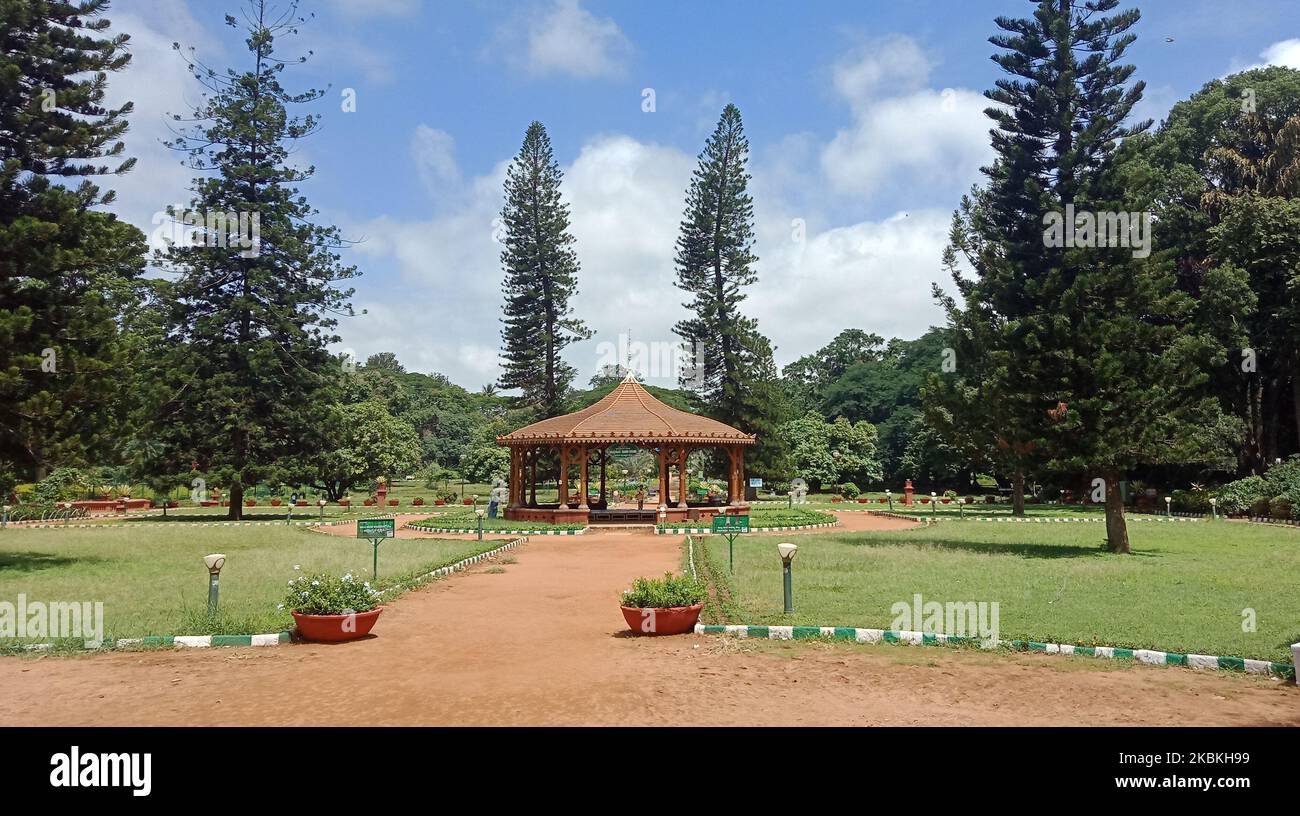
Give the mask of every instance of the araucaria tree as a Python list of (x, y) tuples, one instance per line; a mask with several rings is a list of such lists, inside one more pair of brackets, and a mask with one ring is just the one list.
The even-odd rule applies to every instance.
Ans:
[(692, 296), (684, 305), (691, 315), (675, 324), (674, 331), (690, 349), (696, 361), (695, 370), (681, 372), (681, 385), (694, 391), (709, 416), (760, 436), (751, 467), (757, 473), (771, 473), (780, 466), (781, 449), (776, 428), (784, 417), (778, 377), (769, 340), (758, 331), (757, 321), (742, 314), (739, 308), (746, 296), (744, 288), (756, 282), (752, 199), (747, 190), (749, 146), (738, 107), (728, 103), (701, 154), (689, 186), (675, 254), (678, 287)]
[[(957, 342), (986, 361), (971, 368), (989, 380), (976, 393), (998, 405), (1018, 443), (1046, 471), (1078, 473), (1105, 490), (1108, 547), (1114, 552), (1129, 552), (1120, 486), (1127, 473), (1141, 465), (1219, 461), (1230, 441), (1218, 401), (1202, 394), (1209, 369), (1227, 362), (1223, 347), (1194, 320), (1196, 303), (1177, 287), (1170, 257), (1150, 250), (1150, 201), (1133, 200), (1116, 153), (1122, 140), (1145, 129), (1150, 123), (1125, 124), (1144, 87), (1131, 79), (1134, 67), (1121, 64), (1140, 14), (1134, 10), (1113, 13), (1119, 0), (1042, 0), (1030, 19), (999, 18), (995, 60), (1008, 75), (989, 94), (996, 162), (987, 170), (989, 189), (958, 227), (979, 237), (964, 243), (974, 278), (954, 277), (962, 302), (949, 304)], [(1112, 228), (1108, 239), (1097, 240), (1102, 225)]]
[(576, 293), (579, 264), (569, 229), (569, 210), (561, 198), (560, 185), (563, 177), (544, 126), (535, 120), (528, 128), (521, 149), (508, 168), (505, 189), (506, 202), (501, 214), (505, 247), (500, 256), (506, 273), (503, 289), (506, 302), (502, 333), (504, 368), (498, 384), (502, 389), (520, 389), (518, 404), (549, 418), (564, 413), (567, 392), (576, 372), (560, 355), (569, 344), (592, 335), (583, 322), (574, 316), (569, 300)]
[(173, 147), (186, 153), (189, 166), (200, 172), (184, 223), (197, 225), (193, 239), (172, 245), (167, 258), (179, 274), (173, 288), (167, 332), (174, 349), (159, 372), (168, 385), (156, 413), (158, 433), (167, 443), (172, 466), (195, 463), (210, 484), (229, 485), (230, 518), (240, 519), (245, 488), (273, 475), (291, 483), (314, 475), (312, 453), (334, 447), (325, 434), (328, 407), (336, 395), (343, 366), (328, 350), (337, 313), (350, 314), (350, 290), (338, 286), (357, 272), (341, 264), (337, 250), (344, 244), (336, 228), (313, 223), (316, 212), (296, 187), (314, 172), (290, 165), (288, 147), (318, 129), (315, 115), (291, 116), (286, 105), (312, 102), (323, 92), (289, 93), (279, 82), (288, 61), (276, 56), (275, 37), (297, 32), (296, 3), (277, 13), (263, 0), (251, 0), (246, 11), (250, 69), (219, 72), (191, 60), (191, 73), (208, 90), (190, 125), (179, 130)]
[(94, 207), (113, 201), (112, 191), (102, 192), (88, 177), (129, 171), (135, 159), (125, 159), (122, 138), (131, 106), (104, 108), (107, 76), (129, 64), (126, 34), (107, 34), (106, 0), (55, 3), (47, 0), (0, 0), (0, 484), (17, 477), (40, 480), (53, 468), (107, 457), (127, 385), (126, 350), (118, 317), (138, 300), (137, 280), (144, 267), (144, 237), (139, 230)]

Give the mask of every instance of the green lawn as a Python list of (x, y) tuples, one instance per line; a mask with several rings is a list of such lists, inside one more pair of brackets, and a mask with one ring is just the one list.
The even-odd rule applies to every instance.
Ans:
[[(833, 515), (812, 509), (797, 507), (793, 509), (782, 507), (755, 507), (749, 511), (751, 529), (760, 529), (774, 527), (790, 527), (832, 523), (837, 520)], [(695, 521), (668, 521), (656, 525), (661, 529), (709, 527), (711, 522)]]
[[(457, 530), (476, 529), (478, 522), (473, 508), (464, 506), (457, 507), (436, 508), (438, 515), (412, 523), (408, 526), (426, 530)], [(494, 520), (485, 516), (483, 520), (483, 530), (491, 532), (520, 532), (530, 530), (583, 530), (584, 524), (554, 524), (537, 521), (509, 520), (499, 516)]]
[[(783, 615), (781, 566), (772, 537), (736, 539), (736, 575), (727, 578), (727, 541), (711, 537), (696, 538), (697, 560), (702, 557), (722, 590), (723, 602), (711, 604), (712, 622), (891, 628), (891, 606), (920, 594), (926, 602), (998, 602), (1001, 638), (1125, 647), (1291, 661), (1289, 645), (1300, 640), (1300, 531), (1224, 522), (1129, 525), (1133, 555), (1114, 555), (1103, 551), (1104, 525), (968, 524), (957, 522), (893, 533), (830, 533), (799, 536), (794, 569), (794, 615)], [(1242, 632), (1242, 612), (1254, 608), (1258, 631)]]
[[(0, 600), (16, 604), (20, 593), (32, 601), (103, 601), (106, 636), (112, 638), (188, 634), (254, 634), (288, 629), (293, 622), (287, 611), (276, 610), (297, 564), (303, 572), (352, 573), (365, 581), (371, 578), (372, 548), (368, 541), (324, 535), (299, 528), (186, 528), (182, 531), (162, 525), (134, 525), (120, 529), (0, 531)], [(378, 588), (400, 584), (418, 575), (500, 545), (500, 541), (464, 541), (421, 539), (393, 539), (380, 544)], [(207, 575), (202, 556), (216, 552), (226, 553), (228, 560), (221, 576), (220, 620), (210, 621), (206, 617)]]

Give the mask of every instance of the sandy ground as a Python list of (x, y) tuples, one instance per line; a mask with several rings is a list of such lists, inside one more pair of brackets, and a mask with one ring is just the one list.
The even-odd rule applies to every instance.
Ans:
[[(615, 599), (632, 578), (677, 568), (681, 538), (611, 530), (582, 536), (538, 537), (506, 556), (514, 563), (486, 564), (406, 595), (388, 607), (370, 639), (346, 644), (114, 653), (76, 657), (13, 657), (0, 659), (0, 723), (17, 725), (622, 724), (920, 725), (1141, 724), (1300, 725), (1300, 690), (1276, 680), (1055, 656), (994, 654), (923, 647), (745, 641), (712, 636), (636, 637), (629, 635)], [(910, 523), (853, 513), (840, 515), (847, 529), (897, 529)], [(326, 533), (349, 535), (348, 525), (326, 529)]]

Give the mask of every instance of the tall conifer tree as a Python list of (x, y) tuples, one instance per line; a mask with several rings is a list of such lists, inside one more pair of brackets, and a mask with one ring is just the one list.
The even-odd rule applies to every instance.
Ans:
[(498, 384), (501, 388), (521, 390), (518, 404), (548, 417), (564, 413), (566, 396), (576, 371), (560, 357), (565, 346), (592, 335), (583, 322), (574, 316), (569, 301), (576, 294), (579, 264), (569, 229), (569, 211), (561, 196), (560, 187), (563, 177), (543, 124), (531, 122), (519, 153), (508, 168), (505, 189), (506, 201), (501, 214), (505, 246), (500, 258), (506, 272), (503, 288), (506, 302), (502, 333), (504, 368)]
[(0, 482), (11, 467), (24, 477), (41, 479), (51, 467), (108, 459), (128, 378), (122, 333), (116, 317), (137, 301), (136, 280), (143, 270), (144, 237), (139, 230), (93, 207), (113, 201), (113, 191), (102, 191), (89, 177), (129, 171), (135, 160), (123, 157), (130, 102), (114, 110), (103, 105), (109, 75), (128, 66), (127, 34), (108, 34), (107, 1), (53, 2), (46, 0), (0, 0)]
[[(289, 163), (289, 146), (319, 128), (316, 115), (292, 116), (286, 106), (316, 101), (323, 91), (287, 92), (279, 81), (285, 67), (306, 58), (282, 59), (274, 47), (277, 36), (295, 34), (300, 21), (295, 3), (278, 12), (264, 0), (250, 0), (244, 14), (250, 65), (247, 70), (213, 71), (195, 60), (190, 71), (208, 91), (194, 115), (194, 124), (180, 133), (173, 146), (187, 154), (189, 166), (205, 175), (196, 178), (189, 211), (203, 219), (194, 242), (174, 244), (167, 257), (180, 274), (174, 286), (167, 334), (174, 350), (158, 373), (166, 378), (157, 413), (158, 433), (169, 442), (167, 466), (188, 468), (193, 462), (210, 482), (229, 485), (230, 518), (240, 519), (245, 489), (271, 476), (293, 483), (311, 472), (310, 456), (335, 444), (324, 436), (328, 406), (337, 394), (343, 366), (328, 350), (338, 314), (350, 314), (350, 290), (338, 286), (357, 272), (340, 262), (338, 251), (344, 244), (336, 228), (313, 223), (316, 213), (295, 185), (310, 178), (315, 168), (300, 169)], [(230, 241), (212, 219), (220, 215), (256, 217), (257, 234), (236, 230), (237, 242)], [(234, 16), (226, 16), (228, 26), (240, 27)]]
[(1140, 16), (1137, 10), (1115, 12), (1119, 0), (1041, 0), (1029, 19), (997, 18), (1003, 33), (990, 39), (1001, 51), (993, 58), (1007, 74), (987, 96), (999, 106), (989, 109), (997, 160), (986, 172), (991, 181), (973, 217), (959, 218), (958, 228), (977, 234), (981, 240), (954, 243), (978, 249), (966, 255), (976, 277), (956, 282), (964, 304), (949, 310), (958, 338), (982, 359), (972, 369), (981, 380), (979, 394), (1013, 416), (1003, 424), (1044, 469), (1102, 480), (1105, 490), (1108, 545), (1115, 552), (1129, 551), (1119, 482), (1138, 465), (1217, 460), (1222, 455), (1224, 419), (1216, 401), (1193, 394), (1211, 367), (1225, 363), (1222, 347), (1190, 321), (1196, 303), (1176, 288), (1171, 260), (1158, 252), (1144, 259), (1127, 246), (1052, 245), (1045, 228), (1051, 215), (1125, 213), (1146, 210), (1151, 203), (1132, 200), (1116, 162), (1117, 145), (1150, 123), (1124, 124), (1144, 90), (1141, 82), (1130, 83), (1135, 67), (1121, 64)]
[(678, 287), (692, 296), (684, 305), (691, 315), (675, 324), (674, 331), (693, 351), (700, 369), (681, 373), (681, 385), (693, 390), (709, 415), (760, 437), (751, 465), (756, 472), (774, 474), (784, 466), (784, 451), (776, 429), (788, 417), (769, 340), (759, 332), (756, 320), (744, 316), (740, 308), (746, 296), (744, 289), (756, 282), (752, 198), (747, 191), (749, 146), (738, 107), (728, 103), (700, 155), (688, 189), (675, 256)]

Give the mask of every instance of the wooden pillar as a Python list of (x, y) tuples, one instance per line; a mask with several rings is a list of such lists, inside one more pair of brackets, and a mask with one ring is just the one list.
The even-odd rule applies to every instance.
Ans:
[(585, 446), (579, 447), (580, 463), (580, 496), (578, 505), (578, 509), (583, 510), (589, 510), (589, 449)]
[(558, 493), (558, 501), (561, 509), (566, 508), (568, 501), (568, 470), (569, 462), (568, 457), (569, 449), (567, 445), (560, 446), (560, 458), (559, 477), (557, 481)]
[(743, 504), (744, 495), (743, 474), (743, 450), (737, 446), (732, 446), (728, 448), (729, 463), (730, 467), (728, 504), (733, 506)]
[(679, 500), (678, 507), (684, 510), (687, 506), (688, 478), (688, 471), (687, 466), (689, 450), (686, 446), (679, 447), (678, 466), (678, 471), (679, 483), (678, 488)]
[(510, 471), (508, 485), (509, 498), (508, 507), (514, 508), (518, 506), (521, 486), (521, 452), (519, 448), (513, 446), (509, 448), (510, 454)]
[(658, 453), (659, 487), (658, 494), (658, 503), (666, 506), (668, 501), (668, 477), (667, 450), (661, 447)]
[(528, 455), (528, 464), (530, 473), (529, 480), (529, 496), (528, 505), (535, 508), (537, 504), (536, 494), (537, 480), (537, 461), (540, 451), (537, 447), (529, 448)]
[(601, 506), (608, 509), (608, 503), (606, 493), (606, 473), (607, 447), (602, 447), (599, 452), (600, 454), (600, 490), (599, 494)]

